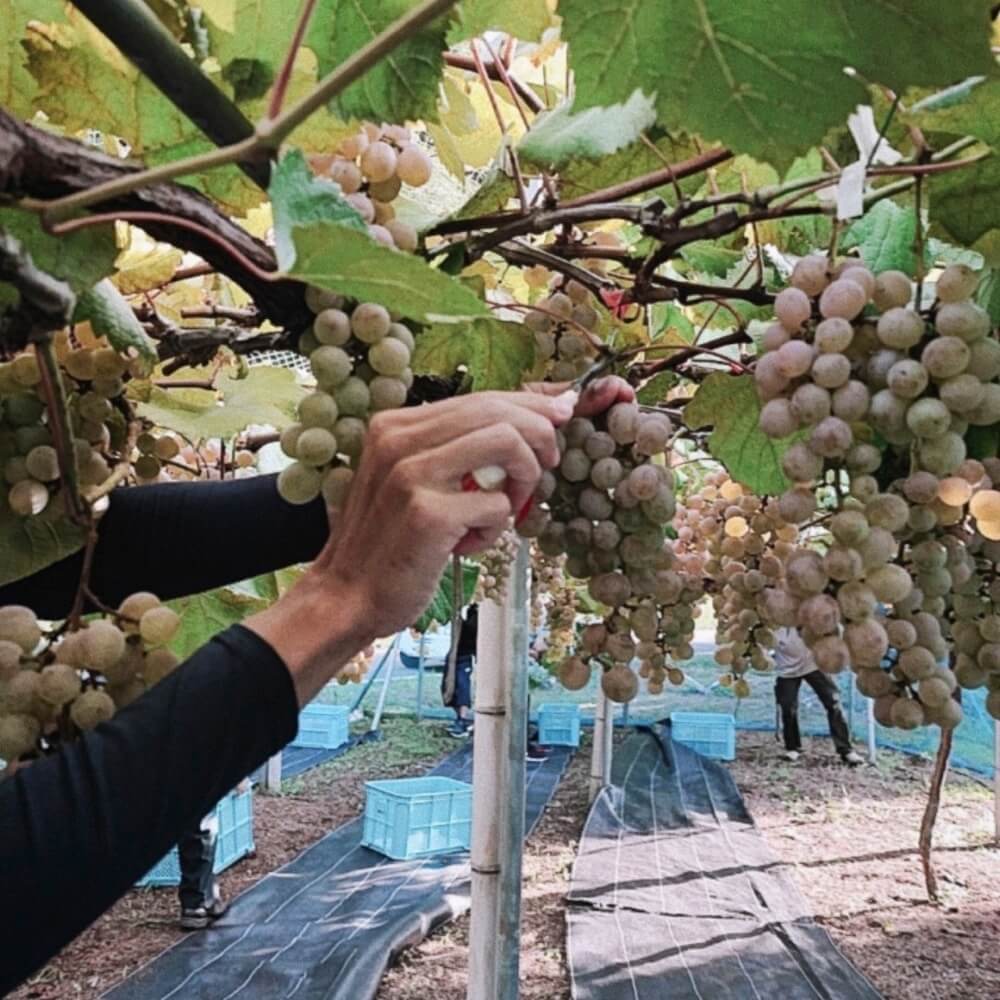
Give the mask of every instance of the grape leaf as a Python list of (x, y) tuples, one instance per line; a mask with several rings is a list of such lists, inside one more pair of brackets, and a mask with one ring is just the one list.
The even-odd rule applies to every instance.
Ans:
[(520, 154), (529, 162), (542, 168), (558, 169), (574, 158), (597, 159), (610, 155), (635, 142), (643, 131), (655, 124), (656, 116), (653, 100), (637, 90), (623, 103), (604, 108), (590, 108), (576, 112), (571, 101), (538, 117), (519, 145)]
[(1000, 155), (994, 154), (988, 158), (962, 170), (951, 171), (934, 178), (931, 185), (930, 211), (933, 226), (958, 243), (971, 247), (981, 238), (1000, 228), (1000, 203), (996, 195), (1000, 185)]
[(992, 268), (985, 272), (976, 291), (975, 301), (989, 313), (994, 327), (1000, 326), (1000, 272)]
[[(0, 228), (20, 241), (23, 247), (29, 251), (35, 264), (42, 270), (57, 278), (66, 281), (76, 293), (83, 292), (113, 272), (115, 260), (118, 254), (113, 225), (95, 227), (58, 237), (51, 236), (43, 230), (37, 214), (0, 208)], [(16, 301), (17, 293), (12, 286), (0, 282), (0, 306)]]
[(988, 144), (996, 146), (1000, 145), (1000, 79), (989, 79), (973, 84), (969, 81), (962, 85), (965, 90), (953, 95), (953, 101), (942, 102), (939, 95), (934, 95), (939, 99), (919, 102), (904, 119), (929, 133), (946, 133), (958, 136), (970, 135)]
[(215, 590), (172, 601), (167, 603), (181, 618), (180, 627), (170, 645), (170, 649), (183, 660), (191, 655), (218, 634), (233, 625), (241, 622), (252, 614), (265, 610), (270, 602), (263, 598), (229, 588), (220, 588)]
[(414, 373), (447, 376), (453, 375), (459, 367), (465, 366), (474, 390), (496, 389), (505, 390), (520, 388), (526, 373), (533, 367), (535, 359), (534, 337), (530, 330), (522, 324), (487, 318), (468, 324), (453, 324), (433, 326), (418, 334), (412, 364)]
[[(334, 100), (334, 106), (343, 117), (392, 122), (419, 119), (437, 121), (437, 95), (443, 68), (443, 52), (447, 46), (448, 18), (440, 18), (404, 42)], [(328, 0), (316, 10), (307, 38), (307, 43), (317, 55), (320, 73), (325, 75), (355, 53), (416, 4), (416, 0)]]
[(67, 518), (60, 496), (54, 496), (44, 511), (37, 516), (21, 517), (11, 511), (5, 500), (0, 501), (0, 549), (3, 553), (3, 559), (0, 563), (0, 587), (28, 576), (79, 551), (85, 543), (85, 532)]
[(292, 231), (295, 259), (285, 270), (289, 276), (355, 299), (381, 304), (407, 318), (430, 322), (461, 318), (472, 318), (486, 314), (486, 306), (473, 292), (456, 280), (430, 267), (420, 258), (391, 249), (374, 241), (366, 234), (333, 222), (318, 222), (308, 226), (296, 226)]
[(859, 248), (862, 260), (875, 273), (895, 268), (913, 276), (916, 269), (915, 241), (917, 232), (915, 211), (911, 208), (903, 208), (888, 199), (877, 203), (863, 216), (851, 225), (842, 239), (843, 249)]
[[(419, 632), (426, 632), (433, 623), (444, 625), (450, 624), (453, 614), (452, 592), (453, 588), (453, 562), (449, 560), (430, 604), (414, 626)], [(463, 607), (471, 602), (477, 585), (480, 568), (476, 562), (462, 560)]]
[(505, 210), (510, 200), (516, 196), (517, 192), (515, 181), (501, 170), (495, 169), (465, 204), (454, 213), (453, 219), (468, 219)]
[(31, 118), (37, 84), (28, 69), (28, 53), (22, 45), (29, 20), (44, 22), (60, 21), (63, 17), (64, 5), (58, 0), (7, 0), (0, 8), (0, 105), (12, 114), (27, 118)]
[(739, 4), (729, 0), (562, 0), (559, 10), (577, 84), (579, 107), (600, 106), (624, 100), (637, 88), (656, 96), (660, 120), (780, 165), (821, 140), (830, 127), (844, 120), (866, 93), (861, 82), (843, 72), (850, 65), (865, 79), (877, 81), (899, 92), (912, 85), (945, 85), (960, 77), (990, 72), (988, 10), (982, 0), (960, 0), (946, 5), (937, 0), (909, 0), (905, 5), (888, 0), (842, 0), (835, 4), (817, 4), (810, 0), (788, 0), (780, 6), (780, 30), (771, 4)]
[(176, 431), (194, 440), (213, 438), (232, 438), (253, 424), (271, 426), (280, 431), (295, 422), (297, 405), (306, 393), (290, 370), (267, 366), (253, 367), (245, 378), (239, 379), (224, 374), (217, 379), (217, 390), (151, 388), (148, 400), (137, 404), (138, 415), (161, 427)]
[(133, 295), (166, 285), (182, 263), (184, 255), (181, 251), (163, 244), (155, 244), (151, 246), (142, 246), (124, 251), (117, 261), (117, 270), (113, 279), (116, 286), (123, 295)]
[(146, 333), (129, 304), (110, 280), (104, 280), (78, 296), (73, 322), (89, 322), (95, 334), (105, 337), (116, 350), (126, 355), (134, 351), (142, 360), (147, 370), (151, 370), (159, 360), (155, 343)]
[(510, 34), (522, 41), (531, 42), (539, 40), (544, 32), (552, 23), (552, 17), (547, 0), (463, 0), (459, 10), (459, 18), (448, 34), (448, 45), (469, 39), (473, 39), (489, 30), (500, 31)]
[(708, 443), (708, 451), (723, 464), (731, 476), (758, 495), (775, 495), (787, 490), (789, 483), (782, 470), (781, 459), (788, 447), (802, 437), (801, 433), (780, 441), (769, 438), (758, 427), (761, 406), (752, 376), (714, 373), (704, 381), (684, 410), (684, 421), (690, 429), (713, 427)]
[(294, 150), (285, 155), (273, 171), (269, 191), (274, 218), (274, 232), (276, 252), (279, 265), (283, 269), (293, 266), (295, 259), (295, 248), (292, 237), (293, 228), (326, 221), (367, 233), (367, 226), (355, 208), (345, 200), (338, 185), (332, 181), (314, 176), (301, 151)]

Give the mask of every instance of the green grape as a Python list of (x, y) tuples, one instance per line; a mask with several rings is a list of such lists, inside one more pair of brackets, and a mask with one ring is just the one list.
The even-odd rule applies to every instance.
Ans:
[(152, 686), (174, 671), (179, 664), (179, 658), (169, 650), (164, 648), (152, 649), (146, 654), (141, 669), (142, 676), (147, 686)]
[(124, 390), (124, 382), (119, 376), (96, 376), (91, 383), (91, 390), (99, 395), (108, 399), (112, 399), (120, 395)]
[(363, 182), (363, 177), (361, 172), (355, 164), (349, 160), (336, 160), (329, 169), (328, 176), (339, 185), (344, 194), (353, 194), (359, 191)]
[(4, 415), (8, 423), (15, 427), (34, 425), (40, 421), (45, 410), (44, 405), (38, 397), (32, 394), (19, 393), (3, 397), (3, 403)]
[(371, 398), (368, 386), (362, 379), (355, 377), (350, 377), (336, 388), (335, 397), (340, 413), (346, 416), (363, 417), (369, 412), (371, 404)]
[(374, 344), (387, 337), (392, 326), (392, 322), (389, 312), (381, 305), (370, 303), (364, 303), (357, 306), (351, 316), (351, 326), (354, 336), (359, 340), (367, 344)]
[(155, 594), (148, 592), (136, 592), (124, 599), (119, 606), (117, 613), (127, 620), (121, 623), (122, 629), (127, 633), (138, 633), (138, 622), (147, 611), (160, 606), (160, 600)]
[(133, 466), (136, 478), (140, 480), (151, 481), (157, 479), (160, 474), (162, 467), (160, 461), (155, 457), (151, 455), (141, 455), (135, 462)]
[(18, 450), (24, 456), (34, 448), (41, 445), (51, 445), (53, 440), (49, 428), (41, 423), (33, 426), (17, 428), (14, 434), (15, 443)]
[(356, 417), (347, 416), (339, 419), (334, 429), (340, 453), (354, 459), (360, 456), (363, 446), (366, 430), (364, 421)]
[(409, 393), (406, 384), (399, 379), (380, 375), (373, 379), (369, 386), (371, 401), (371, 410), (377, 411), (402, 408), (405, 404)]
[(405, 147), (399, 154), (395, 171), (400, 180), (412, 187), (422, 187), (430, 180), (433, 169), (433, 163), (429, 155), (419, 146), (412, 144)]
[(91, 689), (82, 693), (75, 699), (70, 707), (70, 718), (80, 731), (90, 731), (100, 724), (110, 720), (115, 714), (115, 704), (111, 697), (103, 691)]
[(368, 191), (370, 197), (384, 204), (387, 204), (395, 200), (399, 195), (402, 189), (402, 181), (397, 174), (384, 181), (369, 184)]
[(13, 485), (8, 493), (8, 503), (12, 511), (20, 517), (36, 516), (44, 511), (48, 505), (50, 497), (48, 490), (44, 485), (32, 479), (27, 479)]
[(103, 396), (93, 392), (87, 392), (80, 397), (77, 408), (81, 416), (87, 421), (100, 424), (112, 415), (113, 407), (109, 400)]
[(154, 453), (156, 457), (162, 461), (169, 461), (177, 458), (180, 452), (180, 445), (174, 437), (165, 435), (157, 439), (154, 448)]
[(388, 337), (371, 346), (368, 352), (368, 361), (374, 371), (381, 375), (390, 376), (400, 376), (408, 366), (410, 359), (410, 350), (402, 341)]
[(305, 294), (305, 300), (308, 307), (314, 314), (318, 314), (328, 309), (339, 309), (343, 304), (343, 298), (336, 293), (316, 286), (307, 286)]
[(941, 305), (935, 319), (935, 327), (940, 336), (955, 336), (968, 343), (981, 339), (989, 333), (991, 324), (989, 314), (977, 304), (967, 301), (955, 301)]
[(33, 670), (25, 669), (18, 673), (8, 681), (0, 695), (0, 711), (15, 713), (31, 713), (33, 706), (38, 694), (39, 674)]
[(60, 478), (60, 471), (57, 453), (53, 447), (46, 445), (41, 445), (33, 448), (27, 455), (25, 463), (28, 474), (35, 479), (44, 482), (51, 482)]
[(18, 455), (10, 458), (4, 463), (4, 479), (8, 485), (13, 485), (26, 479), (30, 478), (27, 468), (26, 462), (23, 456)]
[(339, 309), (328, 309), (318, 314), (314, 320), (313, 329), (313, 335), (320, 344), (331, 346), (342, 347), (348, 342), (351, 336), (351, 329), (350, 320), (346, 313)]
[(298, 409), (298, 415), (300, 423), (303, 428), (332, 428), (335, 424), (339, 414), (336, 402), (332, 396), (325, 392), (317, 391), (306, 397), (300, 403)]
[(415, 228), (399, 219), (392, 219), (386, 223), (386, 227), (391, 235), (396, 246), (402, 251), (409, 253), (415, 252), (419, 246), (419, 235)]
[(336, 467), (330, 469), (324, 476), (322, 486), (322, 494), (327, 505), (335, 509), (341, 509), (346, 502), (354, 474), (351, 470), (345, 467)]
[(388, 180), (396, 173), (398, 158), (396, 152), (390, 144), (379, 140), (371, 143), (361, 155), (360, 161), (361, 171), (370, 182), (380, 183)]
[(139, 633), (142, 639), (147, 645), (154, 646), (164, 645), (172, 640), (180, 626), (180, 616), (169, 607), (160, 606), (151, 608), (143, 613), (139, 621)]
[(311, 466), (324, 466), (333, 460), (337, 452), (337, 441), (333, 434), (324, 427), (311, 427), (302, 431), (297, 440), (296, 457), (302, 462)]
[(112, 348), (102, 348), (94, 352), (94, 364), (96, 376), (101, 377), (121, 377), (127, 372), (127, 361)]
[(94, 378), (97, 373), (93, 351), (85, 349), (77, 349), (69, 352), (63, 361), (63, 367), (69, 375), (78, 381), (89, 381)]
[(298, 439), (305, 428), (301, 424), (295, 423), (286, 428), (281, 434), (279, 441), (280, 447), (283, 454), (290, 458), (295, 458), (297, 454), (297, 445)]
[(41, 734), (39, 721), (27, 713), (12, 714), (0, 715), (0, 758), (11, 763), (33, 750)]
[(279, 475), (277, 483), (278, 492), (286, 502), (297, 505), (308, 504), (320, 496), (322, 477), (319, 471), (301, 463), (297, 462), (282, 471)]
[(7, 681), (21, 670), (21, 661), (24, 651), (20, 645), (4, 638), (0, 643), (0, 682)]
[(79, 645), (81, 658), (88, 668), (100, 671), (113, 667), (125, 652), (126, 646), (125, 634), (110, 621), (98, 620), (92, 622), (80, 632)]
[(14, 380), (20, 385), (26, 388), (32, 388), (41, 382), (41, 374), (38, 361), (34, 353), (20, 355), (12, 360), (11, 367), (11, 373)]
[(109, 685), (106, 690), (107, 694), (113, 699), (116, 709), (122, 709), (135, 701), (145, 693), (147, 687), (139, 677), (134, 677)]
[(136, 440), (136, 448), (141, 454), (150, 455), (155, 452), (156, 442), (155, 436), (150, 433), (146, 432), (139, 435)]
[[(109, 665), (101, 672), (108, 684), (123, 684), (134, 678), (141, 668), (143, 657), (143, 652), (140, 643), (133, 638), (127, 642), (125, 651), (121, 658)], [(130, 629), (130, 631), (137, 631), (137, 629)]]
[(342, 348), (334, 346), (323, 346), (310, 354), (310, 362), (313, 373), (322, 388), (331, 388), (340, 385), (348, 379), (354, 366), (351, 358)]
[(16, 644), (26, 653), (30, 654), (41, 640), (42, 634), (36, 615), (30, 608), (18, 605), (7, 605), (0, 608), (0, 639)]
[(43, 701), (55, 706), (61, 706), (70, 702), (81, 692), (81, 681), (76, 669), (66, 664), (58, 663), (52, 663), (42, 669), (39, 676), (38, 695)]

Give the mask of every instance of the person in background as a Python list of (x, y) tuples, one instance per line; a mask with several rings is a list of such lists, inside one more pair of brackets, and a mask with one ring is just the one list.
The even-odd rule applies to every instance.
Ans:
[(457, 654), (454, 674), (451, 678), (447, 662), (442, 679), (442, 697), (445, 707), (452, 708), (456, 714), (456, 719), (447, 729), (449, 735), (459, 738), (468, 736), (473, 729), (472, 704), (472, 674), (477, 647), (478, 625), (478, 605), (470, 604), (465, 610), (458, 624), (459, 630)]
[(213, 811), (203, 818), (182, 835), (177, 845), (180, 873), (178, 896), (181, 911), (179, 925), (185, 931), (204, 930), (228, 912), (228, 904), (222, 897), (214, 872), (218, 831), (217, 814)]
[(864, 761), (852, 748), (848, 724), (841, 705), (838, 687), (831, 677), (819, 670), (808, 648), (796, 629), (783, 627), (776, 630), (774, 658), (776, 675), (775, 695), (781, 714), (786, 760), (797, 761), (803, 751), (798, 719), (798, 700), (801, 683), (805, 681), (814, 691), (827, 712), (829, 727), (836, 750), (845, 764), (855, 767)]

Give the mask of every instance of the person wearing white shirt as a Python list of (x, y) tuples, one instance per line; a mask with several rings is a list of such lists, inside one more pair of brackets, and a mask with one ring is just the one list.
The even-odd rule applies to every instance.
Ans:
[(837, 751), (844, 763), (853, 766), (862, 763), (862, 758), (852, 749), (848, 725), (841, 704), (839, 690), (835, 682), (818, 668), (808, 648), (796, 629), (784, 627), (777, 629), (773, 656), (776, 674), (775, 697), (781, 712), (786, 759), (797, 761), (803, 751), (798, 719), (798, 697), (801, 684), (804, 680), (814, 691), (826, 710), (831, 734)]

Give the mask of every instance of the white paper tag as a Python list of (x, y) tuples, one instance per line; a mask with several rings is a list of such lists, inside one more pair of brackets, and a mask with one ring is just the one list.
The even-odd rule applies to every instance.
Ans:
[(843, 169), (837, 188), (836, 198), (838, 219), (842, 221), (860, 217), (864, 212), (864, 196), (866, 165), (867, 160), (861, 159)]
[(867, 105), (858, 105), (854, 113), (848, 117), (848, 127), (857, 146), (863, 162), (891, 166), (901, 162), (903, 155), (893, 148), (884, 137), (879, 142), (879, 130), (875, 125), (873, 109)]

